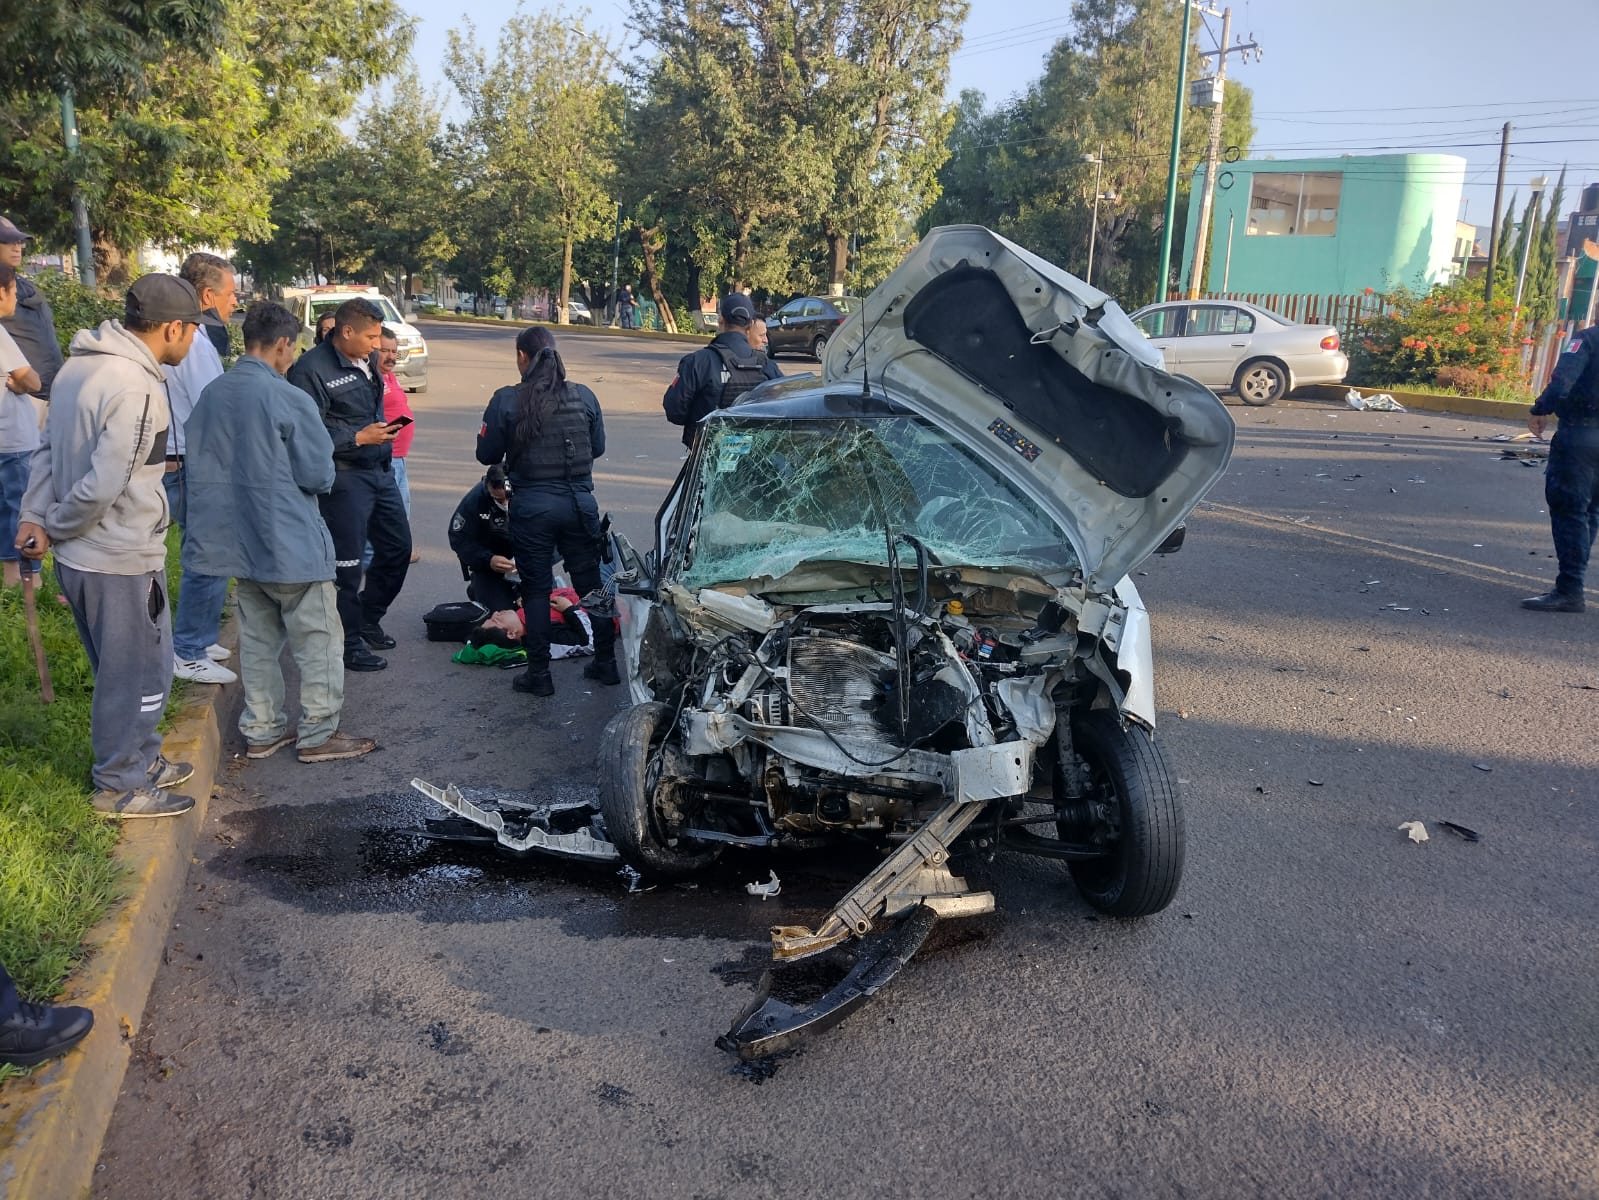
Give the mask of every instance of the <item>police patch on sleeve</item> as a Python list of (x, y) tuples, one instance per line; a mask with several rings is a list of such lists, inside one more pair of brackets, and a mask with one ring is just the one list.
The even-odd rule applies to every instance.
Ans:
[(459, 533), (465, 528), (465, 517), (461, 514), (457, 512), (452, 519), (450, 530), (453, 533)]

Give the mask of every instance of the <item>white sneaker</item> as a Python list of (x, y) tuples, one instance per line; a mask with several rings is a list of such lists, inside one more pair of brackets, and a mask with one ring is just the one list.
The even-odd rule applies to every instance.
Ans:
[(175, 658), (173, 672), (175, 678), (206, 684), (228, 684), (234, 682), (238, 677), (235, 672), (209, 659), (183, 660)]
[(231, 656), (231, 651), (219, 643), (213, 643), (206, 648), (205, 653), (207, 658), (214, 662), (226, 662)]

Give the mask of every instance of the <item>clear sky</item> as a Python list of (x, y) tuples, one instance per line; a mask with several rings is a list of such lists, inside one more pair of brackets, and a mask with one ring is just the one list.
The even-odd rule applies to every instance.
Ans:
[[(1239, 0), (1234, 6), (1233, 33), (1261, 43), (1263, 62), (1231, 60), (1228, 75), (1254, 92), (1257, 132), (1251, 156), (1295, 157), (1399, 151), (1432, 151), (1462, 155), (1468, 162), (1462, 216), (1485, 231), (1491, 214), (1501, 125), (1508, 119), (1514, 126), (1505, 194), (1518, 191), (1524, 200), (1533, 175), (1557, 176), (1562, 163), (1569, 164), (1566, 212), (1584, 183), (1599, 182), (1599, 48), (1577, 17), (1597, 0), (1522, 0), (1510, 5), (1482, 0), (1340, 0), (1335, 4), (1290, 0)], [(1068, 0), (1037, 8), (1003, 0), (973, 0), (963, 44), (953, 60), (950, 96), (974, 87), (996, 103), (1039, 76), (1049, 47), (1070, 28)], [(459, 0), (410, 0), (408, 7), (418, 20), (415, 56), (424, 77), (450, 96), (441, 68), (448, 32), (465, 8)], [(470, 9), (481, 41), (492, 44), (501, 22), (518, 8), (515, 0), (475, 0)], [(610, 31), (619, 48), (625, 40), (623, 0), (591, 0), (592, 23)], [(1221, 21), (1205, 18), (1212, 32), (1199, 40), (1210, 49)]]

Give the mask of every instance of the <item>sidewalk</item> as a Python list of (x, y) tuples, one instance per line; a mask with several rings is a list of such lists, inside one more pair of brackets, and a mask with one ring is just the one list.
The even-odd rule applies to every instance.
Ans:
[(219, 715), (228, 711), (237, 685), (198, 687), (175, 719), (162, 747), (168, 758), (193, 764), (194, 777), (177, 792), (195, 797), (196, 807), (179, 819), (125, 824), (116, 854), (126, 878), (126, 896), (85, 938), (93, 954), (67, 984), (65, 1002), (89, 1006), (95, 1013), (95, 1029), (77, 1049), (0, 1090), (0, 1200), (73, 1200), (87, 1194), (131, 1055), (131, 1048), (164, 948), (220, 766), (222, 735)]

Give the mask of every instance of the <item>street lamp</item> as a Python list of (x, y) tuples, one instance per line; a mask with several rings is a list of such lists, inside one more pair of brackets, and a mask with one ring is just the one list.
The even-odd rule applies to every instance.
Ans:
[(1100, 201), (1113, 202), (1119, 198), (1115, 191), (1102, 192), (1100, 188), (1103, 159), (1103, 148), (1102, 143), (1097, 154), (1083, 156), (1083, 162), (1095, 164), (1094, 193), (1085, 282), (1091, 284), (1092, 279), (1097, 233), (1098, 211)]
[(1526, 271), (1533, 237), (1536, 233), (1541, 195), (1550, 182), (1547, 176), (1537, 176), (1530, 181), (1532, 197), (1527, 209), (1528, 219), (1534, 224), (1526, 232), (1518, 272), (1518, 280), (1515, 298), (1515, 311), (1518, 317), (1522, 302)]

